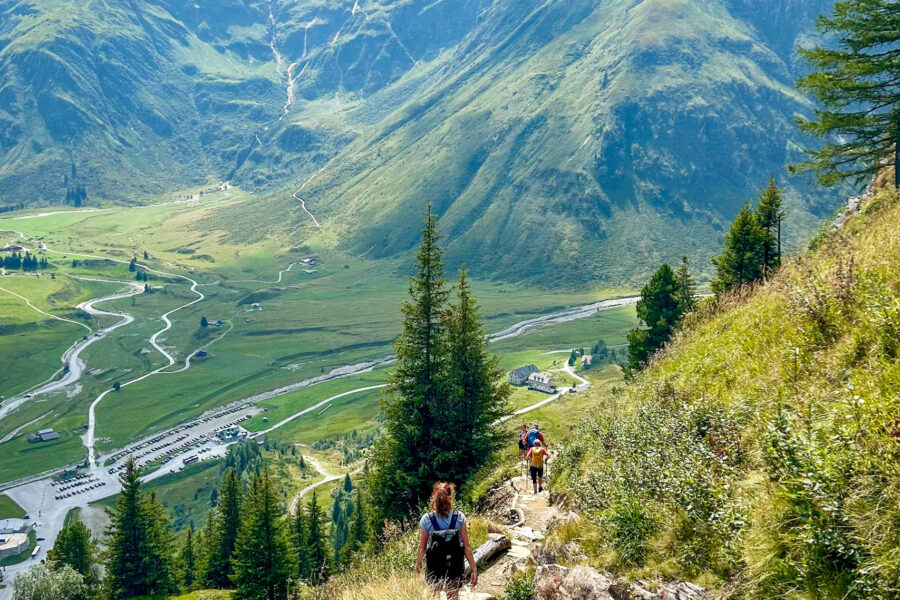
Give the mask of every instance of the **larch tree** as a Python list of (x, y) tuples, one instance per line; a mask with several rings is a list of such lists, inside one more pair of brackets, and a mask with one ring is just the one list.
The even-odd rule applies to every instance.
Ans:
[(900, 66), (900, 11), (897, 0), (846, 0), (836, 2), (832, 16), (821, 16), (818, 21), (819, 30), (830, 40), (836, 38), (836, 44), (800, 50), (812, 67), (812, 71), (800, 80), (799, 87), (813, 95), (820, 104), (813, 119), (800, 121), (802, 131), (827, 140), (819, 149), (808, 150), (809, 160), (792, 166), (792, 170), (812, 170), (822, 185), (830, 186), (847, 179), (862, 180), (871, 177), (886, 167), (894, 166), (894, 185), (900, 187)]

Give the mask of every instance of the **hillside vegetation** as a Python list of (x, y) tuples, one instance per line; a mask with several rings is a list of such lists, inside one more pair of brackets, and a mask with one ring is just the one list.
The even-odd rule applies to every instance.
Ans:
[(687, 576), (724, 589), (740, 598), (894, 598), (900, 581), (900, 548), (896, 534), (900, 518), (900, 399), (900, 202), (896, 191), (882, 191), (863, 204), (861, 213), (848, 219), (842, 229), (818, 238), (815, 249), (791, 261), (768, 283), (705, 303), (686, 323), (681, 334), (626, 388), (611, 398), (605, 411), (586, 421), (566, 445), (559, 459), (565, 471), (561, 489), (590, 517), (591, 525), (569, 535), (587, 535), (593, 563), (630, 573)]

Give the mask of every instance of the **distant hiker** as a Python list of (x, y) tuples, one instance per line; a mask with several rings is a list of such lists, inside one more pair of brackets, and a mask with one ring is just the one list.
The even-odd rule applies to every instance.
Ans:
[(532, 447), (528, 450), (527, 459), (530, 465), (530, 473), (534, 488), (535, 495), (543, 491), (542, 482), (543, 484), (544, 466), (549, 456), (549, 454), (542, 444), (540, 440), (537, 440)]
[(421, 530), (415, 569), (418, 574), (422, 572), (423, 556), (425, 560), (426, 580), (432, 585), (446, 592), (448, 600), (456, 599), (464, 578), (464, 559), (468, 561), (471, 568), (470, 585), (475, 586), (478, 581), (477, 567), (469, 540), (465, 514), (453, 509), (454, 485), (444, 482), (439, 482), (434, 485), (431, 501), (431, 512), (425, 514), (420, 521)]
[(522, 424), (520, 430), (518, 438), (519, 456), (520, 460), (524, 460), (528, 449), (527, 443), (528, 435), (528, 428), (527, 424)]
[(546, 442), (541, 432), (540, 432), (538, 423), (534, 423), (531, 430), (528, 433), (526, 441), (527, 448), (532, 448), (536, 441), (540, 441), (542, 445), (546, 446)]

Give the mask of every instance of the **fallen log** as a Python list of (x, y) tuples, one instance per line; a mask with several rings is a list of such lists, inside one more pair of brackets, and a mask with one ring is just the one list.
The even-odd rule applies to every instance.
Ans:
[[(508, 550), (511, 546), (511, 541), (505, 534), (493, 534), (488, 541), (484, 543), (475, 550), (474, 555), (476, 565), (481, 565), (489, 560), (502, 551)], [(465, 573), (467, 576), (471, 571), (470, 566), (467, 562)]]

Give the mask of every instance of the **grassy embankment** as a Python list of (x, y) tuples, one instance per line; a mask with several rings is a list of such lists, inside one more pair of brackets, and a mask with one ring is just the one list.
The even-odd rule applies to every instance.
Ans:
[(566, 472), (560, 488), (590, 517), (580, 526), (562, 531), (559, 541), (580, 538), (592, 564), (634, 576), (658, 575), (690, 578), (747, 598), (829, 599), (894, 597), (900, 581), (900, 481), (898, 477), (900, 425), (900, 206), (896, 192), (881, 192), (839, 231), (823, 237), (817, 249), (790, 261), (768, 284), (706, 303), (669, 347), (634, 383), (616, 394), (571, 437), (559, 462)]

